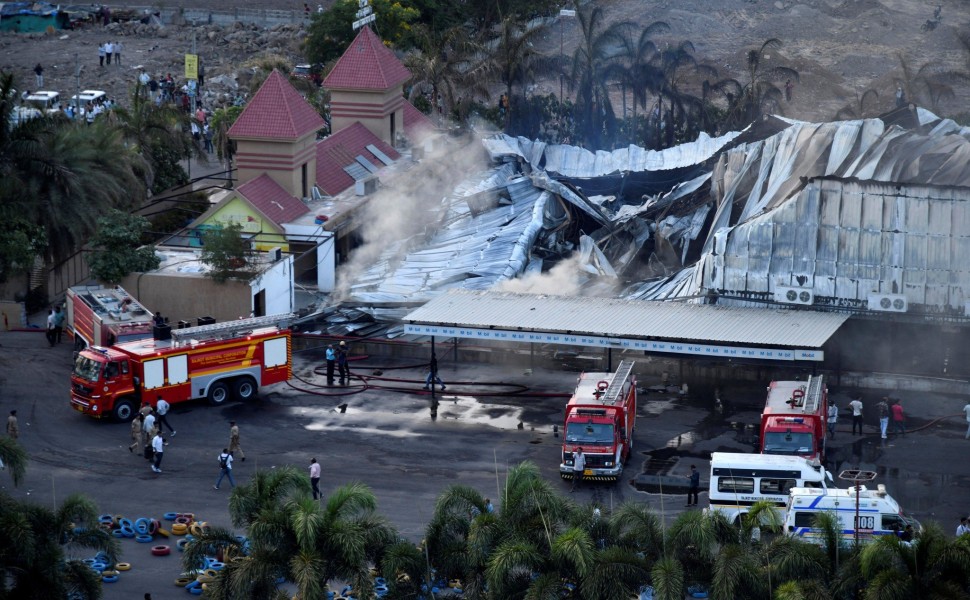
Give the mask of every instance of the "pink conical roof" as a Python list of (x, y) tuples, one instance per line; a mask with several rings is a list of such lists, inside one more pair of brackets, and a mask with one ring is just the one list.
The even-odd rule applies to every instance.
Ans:
[(229, 138), (256, 138), (295, 141), (308, 133), (317, 131), (325, 126), (324, 120), (317, 112), (278, 71), (274, 70), (247, 104), (228, 132)]
[(365, 26), (337, 62), (332, 71), (322, 83), (327, 89), (360, 90), (388, 90), (403, 83), (411, 77), (410, 73), (392, 51), (387, 48), (370, 28)]

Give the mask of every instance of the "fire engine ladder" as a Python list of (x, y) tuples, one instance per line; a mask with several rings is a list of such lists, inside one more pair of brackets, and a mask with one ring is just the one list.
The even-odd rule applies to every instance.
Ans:
[(604, 405), (614, 405), (620, 398), (623, 391), (624, 384), (629, 377), (635, 364), (634, 361), (621, 361), (608, 388), (604, 394), (602, 401)]
[(817, 414), (819, 410), (819, 405), (822, 399), (823, 385), (823, 376), (810, 376), (808, 382), (803, 410), (807, 414)]
[(288, 322), (296, 317), (294, 313), (281, 314), (243, 319), (173, 330), (171, 334), (174, 341), (181, 342), (190, 339), (225, 339), (237, 336), (261, 327), (273, 326)]

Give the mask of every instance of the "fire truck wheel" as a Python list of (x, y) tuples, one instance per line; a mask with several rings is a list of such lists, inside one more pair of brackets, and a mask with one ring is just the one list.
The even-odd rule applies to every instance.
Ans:
[(229, 390), (227, 384), (221, 381), (219, 381), (212, 384), (209, 389), (208, 398), (210, 404), (219, 405), (225, 402), (229, 396)]
[(237, 400), (246, 401), (255, 397), (257, 389), (256, 382), (250, 377), (239, 377), (234, 382), (234, 395)]
[(128, 422), (134, 417), (134, 404), (129, 400), (119, 400), (115, 405), (113, 413), (116, 420), (123, 422)]

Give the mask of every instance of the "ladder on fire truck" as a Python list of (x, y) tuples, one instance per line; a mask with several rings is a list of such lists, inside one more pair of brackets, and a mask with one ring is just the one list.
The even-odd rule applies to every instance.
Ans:
[[(810, 376), (806, 386), (795, 391), (804, 393), (801, 405), (802, 412), (806, 414), (817, 414), (819, 410), (819, 406), (822, 401), (823, 394), (824, 376)], [(797, 402), (792, 403), (793, 408), (799, 407)], [(793, 397), (793, 402), (798, 400)]]
[(220, 340), (239, 336), (259, 328), (264, 327), (284, 325), (296, 317), (294, 313), (281, 314), (243, 319), (173, 330), (171, 334), (173, 340), (178, 343), (192, 339), (203, 340)]
[(623, 393), (624, 385), (631, 373), (635, 365), (635, 361), (621, 361), (615, 373), (609, 386), (603, 395), (601, 400), (604, 405), (614, 405), (620, 400)]

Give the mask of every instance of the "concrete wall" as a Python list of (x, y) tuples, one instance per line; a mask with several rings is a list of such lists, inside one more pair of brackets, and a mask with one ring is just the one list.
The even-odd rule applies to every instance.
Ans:
[(373, 133), (389, 145), (394, 146), (394, 140), (391, 134), (391, 123), (390, 114), (394, 114), (395, 128), (396, 132), (404, 132), (403, 111), (404, 102), (403, 93), (403, 86), (397, 86), (389, 90), (369, 92), (357, 91), (331, 90), (331, 106), (332, 131), (337, 132), (359, 121)]
[(302, 179), (302, 167), (306, 164), (307, 176), (307, 196), (316, 182), (316, 142), (315, 131), (294, 142), (237, 139), (237, 151), (234, 157), (237, 170), (233, 184), (237, 187), (265, 173), (269, 176), (294, 197), (303, 198)]
[(200, 316), (211, 316), (220, 321), (248, 317), (252, 309), (252, 296), (250, 283), (232, 280), (220, 284), (203, 275), (188, 274), (146, 273), (129, 275), (121, 282), (121, 286), (148, 309), (161, 312), (174, 328), (179, 320), (188, 320), (195, 326)]
[[(270, 315), (294, 312), (293, 259), (292, 255), (287, 255), (271, 266), (258, 277), (252, 280), (250, 287), (250, 298), (261, 291), (265, 291), (265, 314)], [(250, 311), (254, 310), (251, 303)]]
[(215, 10), (172, 7), (171, 8), (151, 9), (152, 13), (159, 9), (161, 16), (161, 22), (166, 25), (209, 24), (225, 26), (237, 22), (248, 24), (253, 24), (263, 27), (270, 27), (281, 24), (302, 23), (310, 24), (302, 10), (253, 9), (239, 8), (228, 10)]

